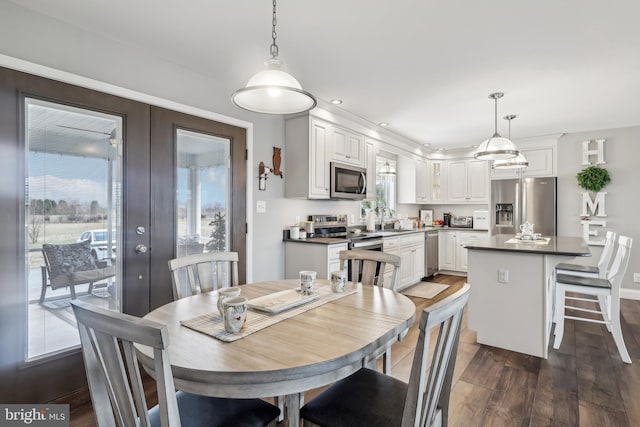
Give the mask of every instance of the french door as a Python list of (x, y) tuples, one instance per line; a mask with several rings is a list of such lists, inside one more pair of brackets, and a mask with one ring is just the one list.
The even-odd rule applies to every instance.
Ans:
[[(2, 272), (0, 309), (0, 402), (47, 402), (85, 386), (86, 376), (69, 301), (74, 296), (105, 307), (140, 316), (172, 299), (171, 282), (167, 266), (167, 260), (180, 255), (186, 240), (202, 250), (233, 250), (239, 252), (243, 263), (245, 243), (246, 139), (245, 130), (118, 97), (11, 70), (0, 68), (0, 167), (3, 171), (0, 211), (4, 237), (0, 267)], [(90, 265), (109, 266), (113, 276), (92, 286), (84, 285), (62, 287), (54, 289), (52, 275), (42, 257), (42, 245), (67, 246), (89, 240), (91, 251)]]

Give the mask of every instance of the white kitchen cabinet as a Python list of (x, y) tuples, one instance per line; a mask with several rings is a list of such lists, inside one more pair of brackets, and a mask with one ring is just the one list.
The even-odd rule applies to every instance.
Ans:
[(420, 204), (429, 202), (429, 193), (428, 170), (426, 161), (420, 159), (416, 159), (399, 156), (397, 163), (397, 199), (398, 203), (411, 204)]
[(442, 160), (428, 160), (426, 163), (426, 172), (427, 202), (430, 203), (442, 203), (446, 201), (446, 161)]
[(306, 115), (285, 120), (285, 133), (286, 145), (285, 158), (286, 162), (285, 181), (285, 196), (291, 198), (326, 199), (330, 198), (329, 183), (330, 176), (329, 167), (330, 133), (332, 125), (315, 117)]
[(456, 262), (457, 254), (457, 231), (439, 231), (439, 270), (457, 270), (457, 260)]
[(489, 166), (487, 161), (469, 159), (471, 160), (451, 160), (447, 162), (447, 198), (449, 203), (487, 203), (489, 195)]
[(367, 173), (366, 188), (366, 200), (376, 200), (376, 146), (374, 141), (366, 138), (365, 143), (365, 161)]
[[(557, 155), (557, 142), (553, 138), (541, 140), (533, 141), (526, 143), (518, 143), (517, 147), (526, 158), (529, 164), (522, 172), (522, 177), (551, 177), (557, 175), (556, 169)], [(491, 174), (492, 179), (505, 179), (516, 178), (520, 176), (520, 171), (517, 169), (492, 169)]]
[(347, 250), (347, 243), (338, 243), (329, 245), (290, 241), (285, 242), (285, 279), (293, 279), (299, 277), (299, 271), (306, 270), (317, 271), (317, 279), (329, 279), (331, 272), (339, 270), (339, 253), (343, 250)]
[(424, 259), (425, 237), (424, 232), (419, 232), (406, 235), (401, 235), (398, 242), (399, 248), (399, 255), (401, 259), (401, 263), (398, 284), (398, 290), (408, 287), (420, 281), (424, 275)]
[(446, 270), (466, 272), (468, 269), (468, 262), (467, 249), (463, 246), (469, 244), (486, 237), (487, 233), (483, 231), (474, 231), (444, 230), (439, 232), (439, 270)]
[(331, 146), (331, 160), (354, 165), (360, 167), (365, 167), (364, 155), (365, 151), (364, 144), (364, 137), (361, 135), (356, 133), (334, 125), (331, 125), (329, 132), (330, 132)]
[[(389, 237), (383, 237), (383, 252), (386, 253), (398, 256), (400, 256), (399, 251), (399, 236), (393, 236)], [(393, 269), (394, 267), (391, 265), (387, 265), (385, 269), (384, 276), (384, 283), (391, 284)], [(398, 277), (398, 283), (400, 283), (400, 278)], [(400, 275), (400, 271), (396, 274)]]

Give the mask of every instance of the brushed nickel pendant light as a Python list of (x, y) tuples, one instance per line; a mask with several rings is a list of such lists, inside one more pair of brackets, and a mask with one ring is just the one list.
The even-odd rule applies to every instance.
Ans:
[[(522, 169), (528, 167), (529, 164), (525, 156), (520, 151), (515, 158), (509, 159), (504, 159), (494, 160), (493, 165), (494, 169)], [(508, 121), (509, 125), (509, 141), (511, 138), (511, 121), (517, 117), (516, 115), (508, 115), (503, 118)]]
[(276, 15), (276, 0), (273, 0), (272, 25), (272, 43), (270, 47), (271, 58), (265, 61), (266, 70), (260, 71), (249, 80), (245, 87), (238, 90), (231, 97), (232, 102), (238, 107), (255, 112), (269, 114), (289, 114), (307, 111), (315, 107), (317, 103), (314, 97), (309, 93), (303, 90), (299, 82), (290, 74), (283, 70), (283, 61), (278, 58), (278, 47), (276, 43), (276, 26), (277, 22)]
[(394, 167), (390, 165), (389, 161), (387, 160), (380, 170), (378, 171), (378, 175), (381, 176), (395, 176), (397, 172), (395, 168)]
[(497, 130), (497, 100), (504, 96), (504, 94), (500, 92), (489, 94), (489, 99), (494, 99), (495, 103), (495, 128), (494, 135), (490, 138), (481, 143), (474, 154), (474, 158), (481, 160), (489, 160), (508, 159), (516, 157), (519, 153), (514, 144), (507, 138), (501, 137)]

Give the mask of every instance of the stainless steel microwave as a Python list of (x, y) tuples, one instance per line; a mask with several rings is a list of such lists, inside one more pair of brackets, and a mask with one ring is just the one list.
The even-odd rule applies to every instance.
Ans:
[(335, 199), (363, 200), (366, 196), (366, 169), (350, 165), (334, 162), (330, 162), (330, 198)]

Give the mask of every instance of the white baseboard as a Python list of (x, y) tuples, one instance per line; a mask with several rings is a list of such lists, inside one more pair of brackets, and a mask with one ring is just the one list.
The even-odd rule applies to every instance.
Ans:
[(621, 288), (620, 296), (625, 299), (640, 300), (640, 290), (636, 289)]

